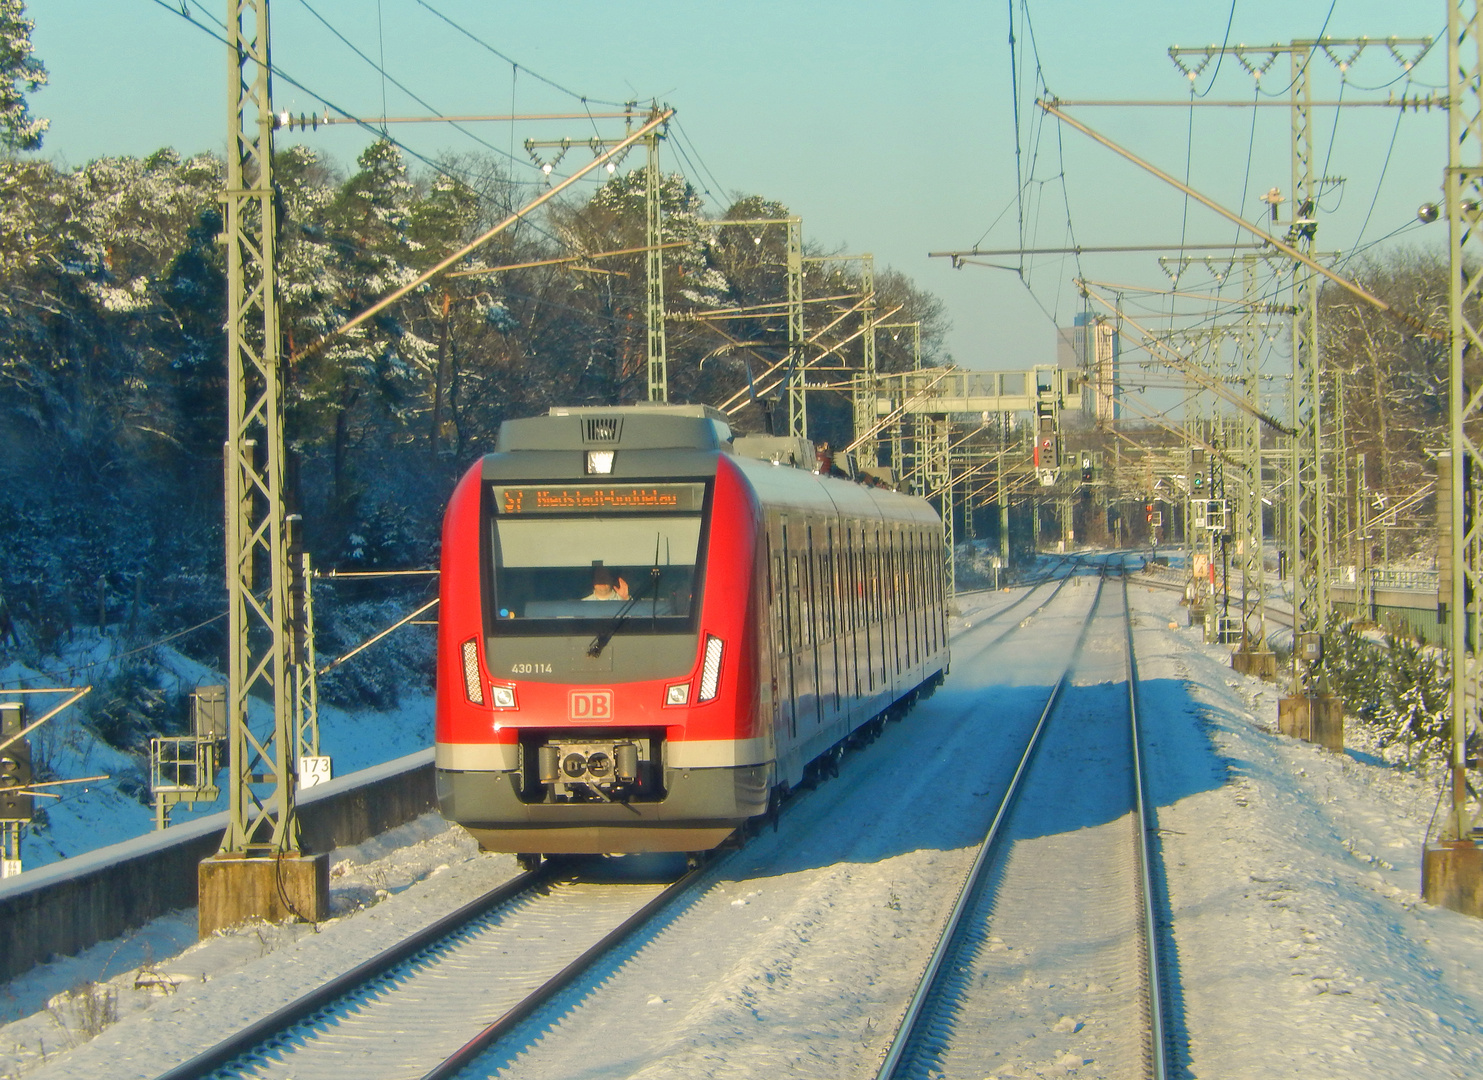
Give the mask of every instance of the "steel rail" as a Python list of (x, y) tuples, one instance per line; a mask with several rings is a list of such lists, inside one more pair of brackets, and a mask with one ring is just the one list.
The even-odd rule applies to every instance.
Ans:
[(1079, 634), (1066, 669), (1053, 687), (1012, 776), (1006, 792), (997, 809), (916, 988), (899, 1023), (876, 1076), (876, 1080), (891, 1080), (908, 1046), (928, 999), (935, 988), (939, 971), (956, 944), (957, 931), (964, 915), (975, 898), (1004, 823), (1013, 807), (1049, 719), (1071, 675), (1100, 602), (1106, 567), (1098, 582), (1098, 589)]
[(446, 1080), (455, 1076), (487, 1049), (573, 982), (597, 961), (616, 948), (633, 933), (686, 891), (713, 862), (693, 868), (634, 913), (532, 993), (508, 1010), (442, 1063), (424, 1075), (420, 1080)]
[[(1083, 559), (1086, 555), (1078, 553), (1071, 555), (1061, 555), (1059, 562), (1044, 574), (1033, 580), (1020, 584), (1028, 586), (1026, 593), (1031, 592), (1040, 585), (1053, 578), (1058, 570), (1067, 562)], [(955, 590), (956, 597), (992, 592), (1006, 591), (1010, 586), (1005, 586), (1000, 589), (990, 588)], [(985, 617), (986, 620), (994, 618), (1021, 602), (1025, 598), (1022, 596), (1001, 611)]]
[(1147, 796), (1141, 753), (1141, 730), (1138, 702), (1138, 678), (1125, 568), (1122, 577), (1126, 642), (1126, 668), (1135, 808), (1136, 850), (1139, 866), (1138, 886), (1141, 898), (1148, 1022), (1146, 1054), (1150, 1080), (1166, 1080), (1168, 1061), (1166, 1031), (1164, 1020), (1164, 986), (1152, 875), (1152, 856), (1149, 834), (1156, 826), (1156, 815), (1150, 810), (1151, 802)]
[[(1075, 566), (1072, 573), (1067, 573), (1058, 579), (1056, 587), (1035, 607), (1027, 613), (1015, 624), (1006, 628), (996, 636), (976, 648), (969, 656), (969, 661), (976, 660), (989, 650), (995, 646), (1027, 620), (1037, 614), (1050, 604), (1073, 575)], [(985, 616), (979, 625), (994, 621), (1013, 610), (1026, 600), (1043, 584), (1052, 579), (1055, 570), (1060, 568), (1059, 564), (1050, 573), (1035, 582), (1010, 604), (991, 615)], [(969, 631), (961, 630), (948, 640), (955, 640)], [(1079, 562), (1079, 556), (1069, 561)]]
[[(1156, 588), (1168, 591), (1184, 591), (1188, 581), (1173, 581), (1156, 577), (1149, 576), (1136, 579), (1137, 583), (1152, 588)], [(1292, 614), (1279, 608), (1270, 607), (1266, 608), (1265, 618), (1269, 621), (1291, 628), (1292, 624)], [(1232, 592), (1233, 605), (1238, 599)]]
[(351, 993), (427, 948), (452, 935), (468, 923), (492, 909), (540, 886), (555, 876), (554, 864), (547, 863), (536, 870), (523, 873), (471, 901), (376, 955), (240, 1030), (194, 1057), (161, 1074), (156, 1080), (197, 1080), (305, 1019), (336, 1000)]

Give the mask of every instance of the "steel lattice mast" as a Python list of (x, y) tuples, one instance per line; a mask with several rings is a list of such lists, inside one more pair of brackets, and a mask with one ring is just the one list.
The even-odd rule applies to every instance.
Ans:
[[(654, 131), (645, 136), (646, 154), (645, 184), (646, 228), (646, 296), (648, 401), (653, 402), (668, 402), (667, 355), (663, 277), (662, 238), (663, 218), (658, 147), (661, 133)], [(657, 105), (648, 116), (652, 122), (659, 114)]]
[[(1285, 240), (1295, 258), (1293, 291), (1291, 421), (1294, 430), (1289, 455), (1290, 484), (1287, 539), (1293, 567), (1295, 632), (1323, 632), (1329, 617), (1328, 584), (1329, 541), (1328, 504), (1322, 456), (1322, 429), (1317, 271), (1313, 262), (1318, 178), (1313, 176), (1313, 145), (1311, 63), (1319, 51), (1339, 66), (1336, 49), (1346, 50), (1344, 64), (1352, 64), (1367, 47), (1384, 45), (1398, 64), (1411, 65), (1397, 50), (1403, 46), (1430, 47), (1431, 38), (1332, 38), (1296, 40), (1287, 45), (1171, 48), (1168, 55), (1191, 80), (1199, 71), (1184, 58), (1200, 58), (1201, 66), (1218, 55), (1230, 55), (1257, 78), (1281, 55), (1287, 54), (1290, 66), (1291, 168), (1292, 220)], [(1302, 695), (1315, 691), (1310, 670), (1298, 658), (1299, 650), (1294, 650), (1293, 694)]]
[[(290, 667), (289, 574), (283, 493), (283, 439), (276, 267), (276, 212), (272, 176), (273, 130), (269, 38), (269, 0), (229, 0), (227, 35), (229, 51), (229, 141), (224, 209), (228, 272), (228, 435), (225, 447), (226, 569), (229, 615), (229, 821), (220, 849), (222, 855), (263, 856), (299, 852), (299, 837), (294, 805), (295, 731)], [(253, 716), (249, 704), (255, 696), (267, 704), (272, 716)]]
[(1483, 604), (1483, 501), (1477, 480), (1483, 457), (1483, 392), (1475, 372), (1470, 384), (1464, 367), (1471, 358), (1475, 369), (1483, 343), (1483, 330), (1477, 322), (1483, 283), (1483, 243), (1478, 236), (1479, 204), (1483, 197), (1483, 117), (1480, 113), (1480, 36), (1483, 32), (1476, 0), (1448, 0), (1448, 162), (1444, 182), (1449, 239), (1450, 442), (1452, 463), (1450, 488), (1451, 532), (1441, 542), (1450, 544), (1452, 575), (1448, 609), (1451, 653), (1452, 801), (1440, 833), (1443, 840), (1464, 843), (1476, 838), (1477, 810), (1470, 805), (1468, 782), (1468, 744), (1477, 734), (1481, 673), (1474, 654), (1480, 640), (1479, 606)]
[(801, 217), (791, 216), (786, 219), (786, 264), (789, 361), (786, 370), (792, 375), (787, 380), (789, 436), (807, 437), (807, 415), (805, 381), (802, 373), (806, 358), (804, 352), (803, 254)]
[[(1294, 267), (1292, 339), (1291, 419), (1292, 428), (1290, 475), (1292, 479), (1289, 548), (1293, 569), (1294, 632), (1324, 632), (1328, 619), (1328, 554), (1325, 476), (1321, 456), (1322, 432), (1317, 274), (1301, 262)], [(1291, 103), (1291, 168), (1292, 220), (1287, 241), (1311, 258), (1316, 227), (1316, 192), (1312, 160), (1313, 155), (1310, 62), (1314, 46), (1296, 43), (1288, 49), (1292, 74)], [(1294, 650), (1293, 695), (1313, 692), (1312, 670), (1300, 660), (1301, 650)]]
[(1262, 409), (1261, 386), (1261, 334), (1257, 307), (1259, 299), (1254, 256), (1246, 255), (1243, 259), (1243, 314), (1239, 350), (1248, 409), (1237, 413), (1240, 428), (1244, 477), (1238, 523), (1242, 562), (1242, 612), (1243, 628), (1240, 651), (1244, 653), (1266, 653), (1264, 560), (1262, 431), (1258, 415)]

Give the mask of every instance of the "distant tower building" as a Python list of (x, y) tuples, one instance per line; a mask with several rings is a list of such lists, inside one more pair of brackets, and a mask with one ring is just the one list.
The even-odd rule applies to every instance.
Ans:
[(1114, 323), (1103, 316), (1083, 312), (1075, 315), (1072, 329), (1060, 329), (1058, 336), (1058, 362), (1060, 366), (1077, 368), (1086, 373), (1087, 379), (1083, 389), (1083, 413), (1098, 427), (1112, 426), (1121, 416), (1119, 396), (1120, 342)]

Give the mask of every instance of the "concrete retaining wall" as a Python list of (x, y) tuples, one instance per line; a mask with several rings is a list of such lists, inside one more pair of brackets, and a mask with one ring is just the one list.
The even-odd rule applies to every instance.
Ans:
[(1377, 588), (1373, 594), (1373, 604), (1367, 604), (1368, 597), (1361, 598), (1361, 610), (1356, 612), (1355, 586), (1335, 584), (1330, 586), (1330, 600), (1338, 617), (1360, 614), (1384, 628), (1413, 634), (1429, 644), (1446, 646), (1450, 639), (1450, 627), (1438, 618), (1439, 606), (1437, 593), (1400, 589)]
[[(223, 812), (45, 866), (0, 883), (0, 980), (8, 980), (55, 956), (68, 956), (121, 934), (167, 912), (197, 904), (197, 863), (217, 850), (227, 821)], [(321, 785), (305, 793), (298, 806), (303, 844), (307, 852), (323, 852), (358, 843), (436, 808), (432, 749), (428, 749)]]

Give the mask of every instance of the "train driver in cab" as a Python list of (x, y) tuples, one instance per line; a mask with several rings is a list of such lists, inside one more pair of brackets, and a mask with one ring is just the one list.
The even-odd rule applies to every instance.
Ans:
[(594, 560), (592, 566), (592, 592), (582, 600), (609, 600), (627, 601), (630, 597), (627, 583), (624, 579), (604, 566), (601, 560)]

